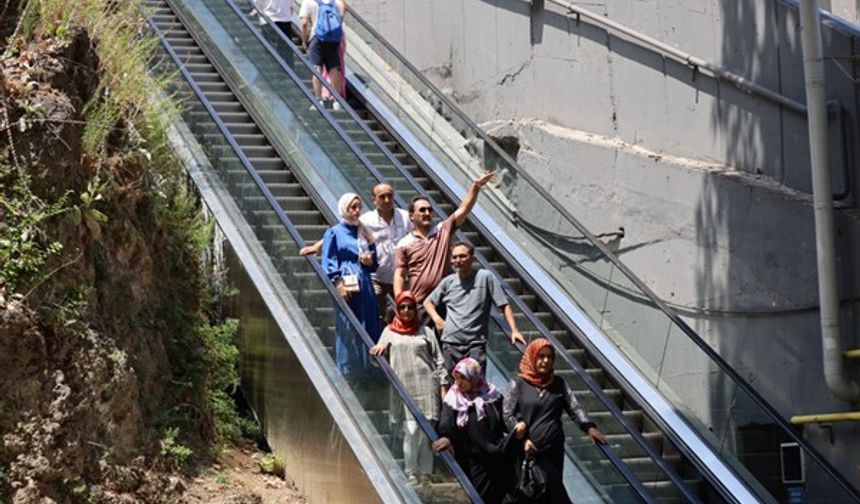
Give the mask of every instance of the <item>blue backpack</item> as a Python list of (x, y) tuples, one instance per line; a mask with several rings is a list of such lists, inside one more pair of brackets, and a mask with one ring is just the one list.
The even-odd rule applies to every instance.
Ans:
[(321, 42), (341, 42), (343, 35), (342, 24), (342, 20), (336, 4), (336, 0), (316, 0), (319, 5), (317, 23), (315, 33), (316, 39)]

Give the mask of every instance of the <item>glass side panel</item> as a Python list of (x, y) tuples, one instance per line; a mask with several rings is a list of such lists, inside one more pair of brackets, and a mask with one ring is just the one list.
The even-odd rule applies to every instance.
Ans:
[[(606, 501), (639, 502), (639, 498), (615, 467), (608, 462), (599, 450), (589, 447), (582, 449), (570, 448), (567, 453), (575, 472), (569, 480), (606, 487), (596, 494)], [(244, 69), (246, 58), (254, 57), (253, 68), (265, 69), (265, 83), (260, 77), (253, 83), (263, 90), (243, 89), (242, 97), (252, 101), (262, 96), (276, 100), (300, 94), (292, 90), (281, 89), (295, 87), (281, 66), (268, 51), (250, 54), (245, 48), (238, 47), (229, 51), (223, 48), (212, 48), (211, 52), (227, 55), (222, 62), (229, 73), (239, 71), (228, 67), (237, 64)], [(252, 44), (248, 36), (249, 27), (240, 20), (233, 11), (218, 7), (224, 0), (188, 0), (184, 8), (190, 15), (197, 16), (199, 11), (209, 36), (220, 44), (219, 30), (210, 23), (222, 24), (232, 41), (240, 41), (239, 46), (259, 44), (255, 37)], [(416, 194), (415, 190), (374, 143), (364, 134), (352, 134), (362, 128), (344, 110), (333, 113), (339, 125), (350, 132), (350, 136), (359, 143), (363, 153), (370, 158), (381, 160), (373, 166), (396, 187), (401, 198), (406, 199)], [(368, 170), (366, 166), (338, 163), (333, 163), (333, 170), (345, 166), (342, 178), (337, 176), (335, 184), (327, 184), (329, 177), (322, 177), (315, 190), (326, 189), (335, 194), (350, 190), (363, 195), (370, 195), (372, 187), (379, 181)], [(332, 129), (330, 125), (314, 124), (314, 138), (327, 142), (323, 150), (329, 159), (358, 159), (340, 139), (333, 140), (328, 136), (316, 131), (324, 128)], [(310, 79), (310, 72), (298, 59), (298, 54), (293, 59), (281, 57), (284, 62), (290, 60), (294, 63), (292, 68), (302, 79), (306, 85)], [(292, 51), (294, 47), (282, 41), (273, 47), (279, 55), (288, 49)], [(571, 436), (571, 447), (577, 447), (580, 434)], [(280, 257), (297, 257), (291, 250), (284, 250)], [(512, 376), (517, 366), (506, 367), (506, 377)], [(282, 117), (262, 116), (268, 120), (279, 121)], [(502, 339), (510, 352), (512, 348), (503, 334)], [(309, 101), (305, 95), (304, 102), (299, 103), (298, 107), (305, 107)], [(522, 330), (537, 331), (525, 324)], [(312, 117), (319, 117), (319, 112), (313, 111)], [(495, 331), (501, 334), (502, 328), (494, 327)], [(295, 259), (304, 265), (305, 259)], [(253, 30), (259, 29), (258, 25), (252, 25)], [(241, 48), (242, 54), (236, 53)]]
[[(311, 93), (303, 93), (298, 86), (289, 85), (292, 81), (282, 68), (281, 63), (269, 56), (268, 49), (247, 27), (227, 3), (220, 0), (188, 0), (176, 4), (177, 9), (190, 24), (216, 65), (233, 88), (241, 91), (245, 107), (257, 117), (263, 118), (271, 141), (281, 155), (292, 161), (298, 172), (314, 186), (329, 187), (333, 190), (327, 199), (335, 199), (354, 185), (369, 186), (369, 174), (360, 158), (348, 148), (344, 141), (329, 124), (324, 114), (334, 114), (334, 111), (320, 109)], [(370, 191), (359, 193), (367, 202), (371, 197)]]
[[(346, 320), (311, 262), (298, 256), (298, 250), (305, 242), (298, 242), (281, 222), (258, 185), (254, 181), (200, 102), (196, 98), (185, 81), (180, 78), (175, 82), (174, 94), (182, 101), (182, 116), (199, 142), (259, 241), (282, 276), (284, 284), (303, 309), (303, 314), (317, 331), (304, 336), (314, 341), (313, 347), (318, 348), (334, 381), (340, 383), (342, 398), (351, 410), (359, 427), (374, 448), (376, 455), (406, 502), (452, 503), (470, 501), (447, 465), (434, 456), (434, 467), (431, 485), (410, 484), (402, 468), (403, 458), (402, 428), (390, 422), (393, 417), (403, 418), (405, 405), (390, 381), (385, 379), (378, 366), (370, 359), (358, 366), (360, 371), (343, 376), (334, 363), (335, 341), (357, 341), (367, 349), (361, 337)], [(423, 443), (431, 443), (422, 430)]]
[[(647, 378), (690, 420), (704, 439), (733, 466), (762, 500), (787, 502), (787, 486), (780, 483), (774, 471), (778, 466), (778, 444), (789, 439), (786, 426), (759, 405), (706, 353), (652, 299), (591, 240), (580, 223), (553, 209), (560, 207), (494, 145), (486, 141), (486, 135), (467, 118), (356, 15), (348, 26), (348, 63), (365, 89), (371, 91), (458, 183), (464, 187), (485, 167), (497, 170), (500, 182), (479, 203), (500, 227), (529, 254), (584, 313), (618, 346)], [(836, 482), (834, 476), (810, 456), (804, 455), (807, 470), (806, 501), (855, 502), (854, 498)]]

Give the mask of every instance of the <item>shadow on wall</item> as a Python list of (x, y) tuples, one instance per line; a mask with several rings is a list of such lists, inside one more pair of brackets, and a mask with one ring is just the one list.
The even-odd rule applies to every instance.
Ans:
[[(624, 96), (613, 96), (611, 113), (617, 130), (623, 129), (624, 115), (637, 113), (637, 99), (655, 100), (678, 107), (694, 109), (700, 106), (700, 102), (713, 103), (710, 134), (713, 138), (692, 140), (688, 138), (679, 140), (664, 136), (663, 140), (673, 154), (700, 159), (708, 145), (720, 145), (725, 152), (724, 163), (739, 170), (766, 176), (799, 190), (809, 190), (807, 175), (784, 174), (784, 163), (806, 154), (805, 116), (781, 108), (774, 103), (701, 73), (695, 68), (666, 57), (654, 50), (613, 34), (601, 27), (547, 8), (535, 14), (542, 20), (541, 25), (566, 33), (573, 39), (583, 39), (606, 47), (609, 56), (608, 65), (637, 64), (647, 68), (655, 78), (667, 78), (667, 85), (645, 86), (641, 95), (626, 93), (628, 102), (619, 104), (615, 102)], [(735, 2), (721, 0), (725, 12), (722, 65), (739, 75), (779, 92), (784, 92), (780, 67), (783, 61), (792, 66), (800, 61), (799, 48), (792, 44), (777, 45), (787, 34), (796, 33), (797, 27), (784, 26), (793, 22), (785, 17), (777, 20), (777, 14), (786, 12), (785, 6), (777, 8), (771, 0), (762, 9), (756, 11), (756, 2)], [(519, 15), (528, 16), (521, 0), (482, 0), (480, 1)], [(798, 88), (796, 79), (789, 87), (797, 88), (803, 101), (802, 77)], [(648, 131), (651, 136), (667, 135), (668, 132)], [(657, 123), (645, 121), (639, 127), (651, 125), (658, 130)], [(635, 135), (632, 131), (621, 131), (621, 137)], [(691, 95), (679, 92), (686, 87), (694, 91)], [(677, 117), (667, 112), (664, 119), (672, 120)], [(772, 21), (764, 23), (756, 16), (764, 16)], [(767, 29), (763, 34), (758, 27), (763, 24)], [(647, 111), (650, 104), (642, 103)], [(624, 139), (636, 143), (634, 138)], [(797, 99), (797, 93), (789, 93)]]
[[(814, 226), (811, 205), (797, 204), (791, 240), (770, 229), (769, 216), (761, 214), (767, 194), (740, 194), (717, 176), (705, 176), (695, 216), (698, 254), (696, 269), (697, 294), (705, 310), (735, 312), (727, 321), (699, 319), (698, 329), (708, 336), (710, 344), (784, 415), (842, 409), (843, 405), (832, 399), (823, 379), (818, 321)], [(721, 0), (723, 31), (721, 63), (734, 72), (804, 102), (799, 21), (797, 12), (775, 2), (741, 2)], [(788, 110), (780, 110), (777, 129), (753, 112), (754, 99), (740, 94), (721, 92), (730, 85), (717, 83), (719, 99), (712, 108), (713, 130), (724, 133), (725, 158), (735, 167), (767, 177), (786, 186), (811, 190), (808, 137), (805, 117)], [(737, 454), (773, 495), (783, 499), (787, 490), (771, 467), (780, 467), (779, 444), (788, 441), (755, 412), (755, 407), (727, 383), (716, 383), (710, 396), (712, 412), (725, 411), (727, 399), (734, 407), (731, 413), (737, 434), (731, 441)], [(851, 480), (856, 477), (857, 466), (829, 442), (813, 439), (819, 450)], [(849, 242), (839, 237), (843, 272), (851, 270)], [(851, 159), (834, 158), (834, 145), (831, 141), (831, 166)], [(851, 229), (851, 222), (837, 220), (837, 229)], [(774, 76), (762, 72), (775, 66), (779, 72)], [(839, 188), (839, 173), (834, 172), (834, 188)], [(830, 123), (831, 135), (842, 134)], [(850, 285), (842, 285), (844, 293), (850, 292)], [(809, 487), (830, 480), (822, 478)], [(774, 222), (786, 216), (772, 215)], [(840, 282), (850, 284), (848, 274)]]

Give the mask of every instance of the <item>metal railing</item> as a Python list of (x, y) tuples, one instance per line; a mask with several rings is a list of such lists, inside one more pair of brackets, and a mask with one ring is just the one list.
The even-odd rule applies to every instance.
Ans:
[(587, 19), (590, 23), (604, 28), (609, 31), (613, 31), (640, 42), (646, 46), (689, 67), (695, 71), (703, 71), (716, 79), (730, 83), (743, 91), (763, 97), (800, 114), (806, 114), (807, 110), (806, 105), (765, 87), (737, 74), (639, 32), (606, 17), (595, 13), (576, 5), (558, 0), (546, 0), (547, 2), (565, 8), (568, 15), (574, 14), (574, 19), (578, 22), (583, 18)]

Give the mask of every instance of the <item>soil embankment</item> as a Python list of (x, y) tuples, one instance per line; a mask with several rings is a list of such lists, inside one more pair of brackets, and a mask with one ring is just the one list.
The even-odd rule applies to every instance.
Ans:
[[(220, 315), (221, 286), (204, 261), (209, 232), (193, 195), (184, 188), (182, 171), (150, 128), (156, 127), (127, 89), (116, 84), (134, 75), (111, 75), (125, 55), (104, 46), (112, 39), (90, 35), (56, 0), (43, 0), (28, 10), (12, 0), (0, 7), (0, 153), (0, 502), (22, 503), (227, 502), (302, 502), (286, 481), (260, 474), (257, 452), (234, 441), (242, 426), (233, 412), (225, 418), (216, 401), (230, 400), (225, 391), (235, 387), (230, 326)], [(76, 6), (111, 20), (123, 7), (105, 0), (84, 0)], [(104, 33), (117, 35), (116, 23), (103, 23)]]

